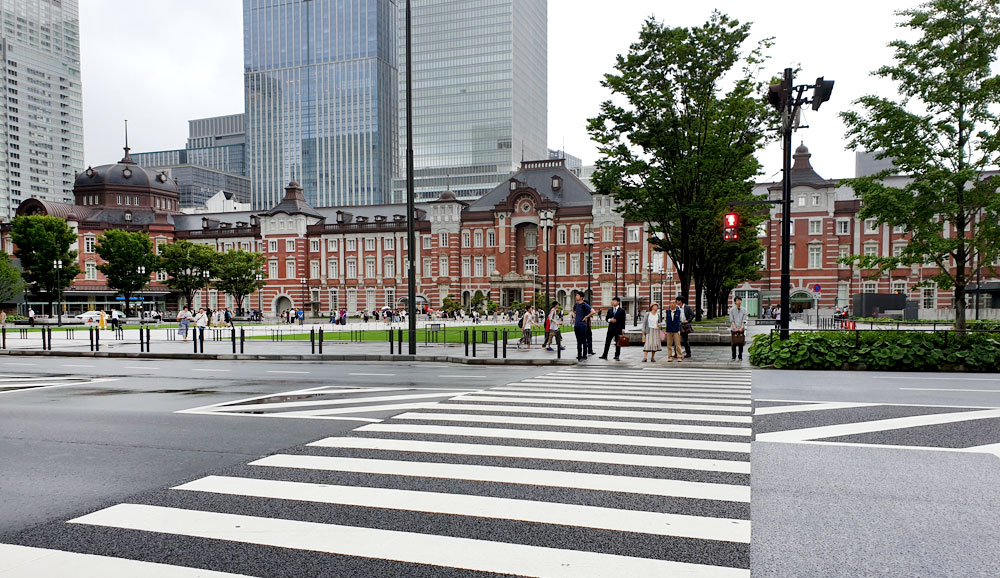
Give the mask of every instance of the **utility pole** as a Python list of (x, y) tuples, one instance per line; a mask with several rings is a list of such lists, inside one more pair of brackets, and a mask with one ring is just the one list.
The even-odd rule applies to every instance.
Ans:
[(407, 309), (408, 333), (408, 354), (416, 355), (416, 281), (415, 258), (416, 247), (415, 230), (415, 197), (414, 188), (412, 98), (411, 33), (411, 0), (406, 0), (405, 15), (405, 63), (406, 85), (405, 105), (406, 111), (406, 175), (407, 197), (407, 216), (408, 300)]

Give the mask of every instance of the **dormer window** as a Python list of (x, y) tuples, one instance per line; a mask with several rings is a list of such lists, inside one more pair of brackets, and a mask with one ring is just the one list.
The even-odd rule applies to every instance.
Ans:
[(127, 179), (131, 177), (132, 173), (131, 169), (127, 168), (126, 168), (122, 171), (122, 175)]
[(511, 180), (510, 183), (510, 190), (513, 191), (517, 189), (517, 183), (515, 180)]
[(557, 176), (553, 176), (551, 182), (552, 190), (557, 191), (561, 190), (562, 184), (562, 178)]

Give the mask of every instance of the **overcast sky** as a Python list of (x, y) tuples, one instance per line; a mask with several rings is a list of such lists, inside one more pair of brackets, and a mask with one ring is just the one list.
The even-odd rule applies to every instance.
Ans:
[[(817, 112), (807, 110), (802, 122), (811, 126), (794, 135), (811, 149), (814, 169), (824, 178), (846, 178), (854, 175), (854, 153), (845, 149), (844, 128), (837, 115), (861, 95), (876, 92), (891, 93), (892, 87), (868, 74), (892, 59), (887, 43), (903, 35), (893, 11), (918, 5), (915, 0), (843, 0), (839, 2), (794, 4), (753, 0), (720, 0), (702, 5), (696, 2), (669, 0), (549, 0), (548, 122), (549, 148), (562, 148), (592, 165), (598, 155), (586, 132), (586, 120), (598, 113), (600, 103), (610, 95), (599, 85), (604, 73), (613, 71), (615, 55), (626, 53), (646, 17), (651, 15), (673, 26), (695, 26), (706, 22), (713, 7), (741, 21), (752, 21), (754, 38), (775, 37), (768, 73), (778, 74), (787, 66), (802, 68), (796, 83), (807, 83), (820, 76), (836, 81), (832, 99)], [(94, 166), (120, 159), (123, 143), (123, 119), (129, 119), (129, 145), (137, 152), (185, 147), (189, 119), (243, 112), (242, 0), (82, 0), (80, 8), (84, 109), (85, 163)], [(780, 179), (781, 155), (775, 144), (759, 154), (766, 170), (760, 180)]]

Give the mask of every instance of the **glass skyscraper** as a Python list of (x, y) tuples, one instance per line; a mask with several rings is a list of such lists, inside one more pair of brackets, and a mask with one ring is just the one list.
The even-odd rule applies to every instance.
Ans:
[(73, 204), (72, 190), (76, 174), (83, 170), (83, 128), (79, 41), (79, 16), (77, 0), (0, 0), (0, 52), (4, 61), (0, 65), (0, 107), (5, 122), (0, 123), (0, 217), (10, 219), (21, 201), (32, 198)]
[(284, 197), (284, 188), (291, 179), (298, 180), (308, 201), (315, 206), (380, 204), (389, 200), (396, 161), (397, 125), (397, 0), (244, 0), (244, 41), (246, 126), (253, 209), (274, 207)]
[[(415, 191), (418, 198), (435, 198), (448, 187), (460, 199), (476, 199), (513, 174), (521, 160), (547, 159), (547, 0), (424, 0), (411, 3)], [(401, 35), (398, 60), (400, 64), (400, 127), (405, 127), (405, 45)], [(405, 179), (394, 181), (394, 199), (399, 202), (405, 199)], [(398, 158), (405, 159), (405, 130), (399, 132)], [(404, 27), (405, 2), (400, 2), (400, 30)]]

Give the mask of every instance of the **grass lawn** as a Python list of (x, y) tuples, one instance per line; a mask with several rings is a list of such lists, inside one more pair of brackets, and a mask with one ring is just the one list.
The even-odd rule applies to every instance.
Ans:
[[(436, 333), (419, 327), (416, 333), (418, 341), (445, 343), (464, 343), (466, 329), (468, 329), (471, 343), (473, 330), (477, 332), (476, 338), (482, 343), (481, 336), (483, 331), (487, 331), (487, 340), (492, 342), (494, 328), (497, 332), (497, 339), (503, 340), (503, 330), (507, 330), (509, 339), (516, 339), (520, 337), (521, 330), (515, 325), (492, 325), (482, 324), (477, 326), (467, 327), (444, 327)], [(324, 341), (365, 341), (386, 342), (388, 338), (388, 330), (350, 330), (328, 329), (324, 328)], [(296, 329), (280, 330), (282, 340), (309, 340), (310, 336), (308, 329)], [(272, 340), (270, 332), (266, 335), (260, 335), (248, 336), (247, 339), (264, 340)], [(562, 333), (572, 332), (572, 327), (563, 325), (560, 329)], [(539, 328), (532, 331), (538, 337), (544, 335), (544, 330)], [(394, 338), (398, 338), (398, 333), (394, 330)]]

